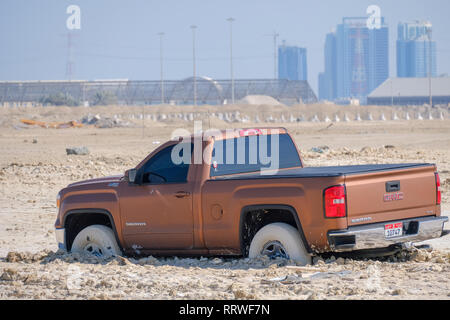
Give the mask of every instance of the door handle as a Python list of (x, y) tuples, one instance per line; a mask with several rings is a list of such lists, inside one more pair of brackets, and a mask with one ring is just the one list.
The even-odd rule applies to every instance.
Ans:
[(176, 193), (175, 196), (175, 197), (180, 198), (182, 198), (190, 196), (190, 193), (188, 192), (182, 191), (180, 191)]

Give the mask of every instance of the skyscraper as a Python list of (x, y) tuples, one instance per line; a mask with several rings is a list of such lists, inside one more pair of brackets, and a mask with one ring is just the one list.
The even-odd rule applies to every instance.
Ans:
[(337, 56), (336, 49), (336, 34), (333, 30), (331, 33), (327, 34), (325, 42), (324, 62), (325, 68), (324, 72), (319, 75), (319, 100), (334, 100), (336, 97), (337, 69), (337, 65), (336, 60)]
[(307, 80), (307, 52), (306, 48), (297, 47), (293, 46), (287, 46), (284, 42), (283, 45), (278, 48), (278, 79), (297, 80)]
[(431, 64), (431, 73), (434, 78), (437, 74), (436, 47), (436, 42), (432, 40), (432, 23), (424, 21), (416, 21), (409, 23), (399, 23), (398, 28), (397, 51), (397, 77), (428, 77), (430, 70), (430, 62)]
[(380, 28), (369, 29), (367, 26), (367, 17), (343, 18), (343, 22), (337, 26), (336, 32), (330, 33), (326, 36), (325, 51), (325, 71), (319, 82), (319, 87), (322, 86), (320, 97), (330, 100), (353, 98), (358, 98), (364, 103), (368, 94), (386, 80), (389, 75), (389, 49), (388, 42), (389, 38), (387, 25), (382, 17)]

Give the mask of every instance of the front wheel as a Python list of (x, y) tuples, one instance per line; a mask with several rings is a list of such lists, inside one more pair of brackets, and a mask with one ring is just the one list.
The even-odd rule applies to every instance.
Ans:
[(275, 258), (279, 257), (293, 260), (303, 265), (311, 264), (311, 257), (308, 253), (304, 245), (298, 230), (290, 225), (283, 223), (274, 223), (265, 226), (258, 231), (251, 242), (249, 250), (249, 258), (255, 258), (262, 255), (265, 255), (271, 258)]
[(94, 255), (98, 257), (105, 258), (113, 256), (121, 256), (121, 251), (116, 240), (112, 229), (106, 226), (102, 225), (92, 225), (87, 227), (78, 233), (73, 242), (71, 252), (82, 252)]

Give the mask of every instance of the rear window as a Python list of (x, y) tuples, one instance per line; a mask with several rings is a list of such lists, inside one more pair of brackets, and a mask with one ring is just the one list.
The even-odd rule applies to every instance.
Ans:
[(210, 173), (210, 177), (243, 173), (291, 168), (301, 166), (301, 162), (296, 148), (290, 136), (286, 134), (278, 135), (262, 135), (248, 136), (224, 140), (219, 140), (214, 143)]

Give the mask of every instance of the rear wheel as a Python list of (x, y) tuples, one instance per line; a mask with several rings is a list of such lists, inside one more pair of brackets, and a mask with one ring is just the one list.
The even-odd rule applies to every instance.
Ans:
[(118, 245), (113, 232), (112, 229), (103, 225), (92, 225), (87, 227), (78, 233), (73, 242), (71, 252), (82, 252), (94, 255), (98, 257), (106, 258), (108, 257), (121, 255), (121, 251)]
[(291, 259), (303, 265), (311, 264), (311, 257), (308, 253), (304, 245), (298, 230), (290, 225), (283, 223), (274, 223), (265, 226), (258, 231), (251, 242), (249, 250), (249, 258), (255, 258), (259, 256), (267, 256), (271, 258), (282, 258)]

